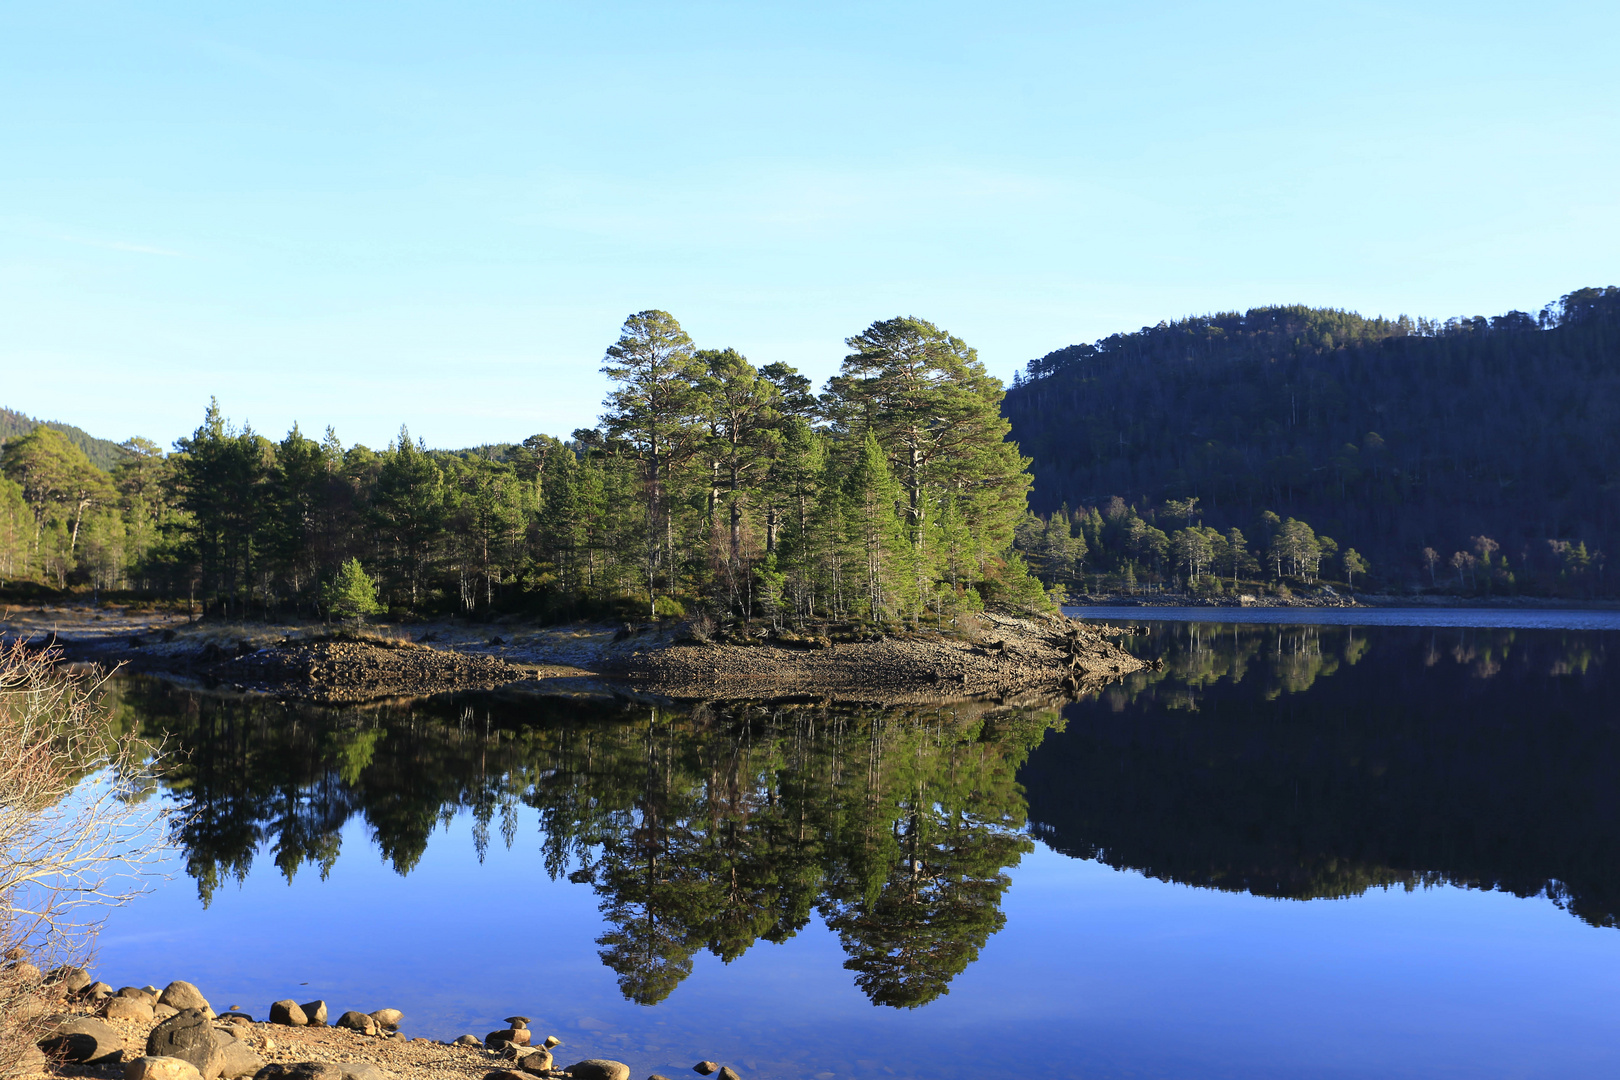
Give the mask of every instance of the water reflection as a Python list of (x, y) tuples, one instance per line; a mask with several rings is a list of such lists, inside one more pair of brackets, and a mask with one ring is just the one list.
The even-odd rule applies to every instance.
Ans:
[(1035, 833), (1057, 850), (1185, 884), (1296, 899), (1352, 896), (1377, 886), (1414, 888), (1440, 882), (1547, 898), (1593, 925), (1614, 926), (1620, 905), (1620, 719), (1615, 673), (1605, 660), (1620, 638), (1615, 633), (1162, 624), (1131, 647), (1164, 658), (1164, 670), (1143, 672), (1066, 711), (1066, 730), (1049, 737), (1022, 771)]
[[(347, 824), (363, 820), (375, 847), (399, 874), (411, 875), (438, 828), (469, 815), (480, 860), (490, 844), (538, 846), (546, 873), (594, 890), (605, 922), (598, 952), (627, 999), (647, 1005), (668, 999), (704, 950), (729, 963), (758, 941), (783, 942), (818, 916), (837, 935), (855, 982), (873, 1003), (910, 1009), (939, 998), (1001, 926), (1009, 873), (1038, 837), (1057, 851), (1193, 886), (1304, 900), (1445, 883), (1545, 897), (1595, 926), (1614, 926), (1620, 907), (1620, 688), (1607, 658), (1620, 636), (1596, 632), (1162, 624), (1130, 646), (1165, 662), (1058, 712), (993, 706), (845, 712), (821, 708), (663, 710), (633, 703), (491, 695), (332, 711), (194, 693), (155, 681), (121, 680), (112, 690), (117, 709), (182, 752), (162, 779), (184, 811), (176, 828), (188, 872), (205, 904), (223, 882), (244, 879), (266, 852), (284, 878), (333, 870)], [(538, 811), (538, 836), (519, 836), (520, 810)]]
[(184, 751), (163, 779), (186, 810), (177, 835), (204, 903), (225, 879), (243, 879), (263, 846), (287, 879), (309, 867), (325, 877), (339, 857), (343, 826), (357, 816), (369, 825), (373, 841), (400, 874), (412, 872), (436, 827), (470, 811), (481, 858), (497, 829), (507, 847), (516, 843), (519, 805), (538, 809), (545, 870), (595, 889), (608, 926), (598, 943), (626, 998), (647, 1005), (663, 1000), (686, 978), (700, 949), (730, 962), (757, 941), (792, 938), (816, 912), (839, 937), (856, 982), (875, 1004), (913, 1008), (939, 997), (1004, 921), (1000, 903), (1013, 865), (1032, 847), (1015, 772), (1057, 714), (1015, 709), (949, 708), (868, 712), (802, 708), (672, 711), (629, 705), (488, 696), (367, 709), (323, 710), (194, 694), (162, 683), (132, 680), (118, 685), (118, 707)]

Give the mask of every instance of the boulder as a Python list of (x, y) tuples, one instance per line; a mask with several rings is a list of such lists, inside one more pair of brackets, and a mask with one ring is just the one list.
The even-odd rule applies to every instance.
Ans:
[(88, 997), (103, 997), (111, 994), (113, 989), (109, 984), (99, 981), (95, 981), (84, 988), (83, 994)]
[(154, 1006), (158, 1003), (159, 997), (157, 993), (146, 989), (132, 986), (125, 986), (115, 992), (114, 996), (122, 998), (138, 1000)]
[(113, 1064), (123, 1060), (124, 1052), (123, 1036), (103, 1020), (87, 1017), (62, 1017), (50, 1022), (46, 1029), (47, 1033), (37, 1044), (46, 1054), (69, 1062), (89, 1064)]
[(69, 993), (79, 993), (92, 985), (92, 980), (88, 973), (83, 968), (70, 965), (63, 965), (54, 969), (46, 975), (46, 982), (61, 986)]
[(566, 1067), (566, 1071), (570, 1073), (574, 1080), (629, 1080), (630, 1072), (628, 1065), (616, 1061), (601, 1059), (587, 1059)]
[(146, 1047), (146, 1055), (182, 1058), (195, 1066), (204, 1080), (216, 1080), (221, 1062), (221, 1042), (229, 1037), (215, 1031), (208, 1016), (200, 1008), (184, 1009), (156, 1026), (149, 1035)]
[(179, 1058), (156, 1056), (142, 1056), (131, 1060), (124, 1066), (124, 1080), (201, 1080), (200, 1072), (189, 1062)]
[(519, 1067), (525, 1071), (535, 1073), (548, 1071), (553, 1068), (553, 1055), (546, 1049), (534, 1049), (533, 1051), (520, 1057), (518, 1061)]
[(509, 1069), (496, 1069), (485, 1074), (484, 1080), (532, 1080), (525, 1073)]
[(44, 976), (40, 968), (26, 960), (17, 960), (4, 966), (9, 976), (19, 982), (36, 984), (44, 981)]
[(208, 1002), (194, 984), (177, 980), (170, 983), (160, 994), (158, 1002), (172, 1007), (183, 1012), (187, 1010), (211, 1010)]
[(368, 1063), (324, 1063), (310, 1062), (288, 1063), (275, 1062), (262, 1067), (254, 1076), (254, 1080), (386, 1080), (385, 1074), (375, 1065)]
[(327, 1003), (323, 1000), (316, 1000), (307, 1003), (303, 1003), (300, 1007), (303, 1011), (309, 1026), (323, 1026), (327, 1024), (328, 1016)]
[(722, 1066), (718, 1073), (719, 1080), (740, 1080), (739, 1075), (732, 1069), (728, 1066)]
[(493, 1031), (488, 1033), (485, 1038), (485, 1045), (492, 1049), (497, 1049), (508, 1044), (529, 1045), (531, 1040), (531, 1033), (526, 1029), (507, 1028)]
[(477, 1037), (470, 1034), (464, 1034), (453, 1041), (452, 1045), (471, 1046), (479, 1046), (483, 1044)]
[(369, 1014), (382, 1027), (393, 1029), (397, 1029), (404, 1015), (400, 1010), (391, 1008), (375, 1010)]
[(373, 1036), (378, 1034), (378, 1024), (370, 1015), (351, 1010), (342, 1014), (336, 1022), (336, 1026), (360, 1032), (360, 1033)]
[(224, 1080), (238, 1080), (238, 1078), (253, 1076), (267, 1064), (247, 1043), (237, 1040), (232, 1040), (220, 1047), (220, 1062), (218, 1076)]
[(171, 1006), (159, 1003), (153, 1007), (154, 1018), (159, 1021), (165, 1020), (178, 1014), (179, 1010)]
[(305, 1026), (308, 1022), (307, 1012), (298, 1004), (290, 999), (284, 999), (271, 1004), (269, 1012), (269, 1022), (285, 1026)]
[(108, 998), (102, 1007), (101, 1014), (108, 1019), (141, 1021), (150, 1023), (155, 1020), (152, 1006), (143, 995), (139, 997), (116, 996)]
[(290, 1063), (272, 1062), (263, 1067), (254, 1075), (254, 1080), (344, 1080), (344, 1067), (336, 1064), (309, 1062)]
[(231, 1024), (240, 1026), (244, 1025), (251, 1026), (253, 1022), (252, 1017), (247, 1014), (233, 1010), (220, 1015), (217, 1020), (223, 1023)]
[(561, 1044), (561, 1040), (555, 1036), (549, 1035), (543, 1041), (543, 1046), (548, 1049), (552, 1049)]
[(693, 1071), (697, 1072), (703, 1075), (711, 1075), (718, 1071), (719, 1065), (712, 1061), (705, 1060), (699, 1062), (693, 1066)]

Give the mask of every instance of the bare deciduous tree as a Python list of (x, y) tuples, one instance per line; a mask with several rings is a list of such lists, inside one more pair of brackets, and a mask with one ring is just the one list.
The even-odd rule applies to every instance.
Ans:
[(103, 912), (138, 893), (163, 839), (163, 813), (139, 801), (148, 784), (149, 749), (115, 731), (108, 713), (94, 704), (101, 682), (95, 674), (64, 670), (54, 650), (35, 651), (17, 642), (0, 650), (0, 946), (9, 962), (0, 974), (0, 1079), (24, 1068), (55, 987), (44, 967), (84, 962)]

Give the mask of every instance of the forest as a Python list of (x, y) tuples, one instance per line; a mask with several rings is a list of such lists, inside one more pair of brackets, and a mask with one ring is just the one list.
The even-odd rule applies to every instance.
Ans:
[(339, 593), (345, 610), (385, 609), (396, 616), (453, 612), (476, 617), (515, 612), (551, 618), (685, 614), (691, 609), (744, 619), (932, 620), (937, 626), (990, 603), (1021, 610), (1045, 609), (1051, 601), (1013, 546), (1031, 480), (1000, 412), (1004, 391), (965, 343), (921, 319), (878, 321), (846, 342), (851, 351), (819, 395), (807, 378), (783, 363), (756, 367), (733, 349), (698, 349), (671, 314), (654, 310), (631, 315), (603, 359), (610, 387), (597, 428), (462, 451), (430, 450), (404, 427), (385, 450), (343, 444), (331, 428), (318, 440), (295, 427), (278, 441), (231, 421), (211, 402), (199, 427), (168, 452), (140, 437), (122, 444), (120, 462), (104, 471), (57, 427), (38, 425), (0, 447), (0, 581), (168, 598), (229, 617), (328, 616)]
[(1574, 290), (1538, 312), (1448, 320), (1364, 318), (1351, 312), (1295, 306), (1258, 308), (1179, 320), (1058, 350), (1030, 363), (1009, 389), (1004, 407), (1013, 438), (1034, 463), (1033, 507), (1040, 514), (1023, 525), (1023, 543), (1043, 574), (1107, 588), (1171, 581), (1210, 591), (1252, 575), (1297, 585), (1317, 579), (1401, 591), (1613, 597), (1620, 589), (1605, 563), (1620, 537), (1620, 288)]

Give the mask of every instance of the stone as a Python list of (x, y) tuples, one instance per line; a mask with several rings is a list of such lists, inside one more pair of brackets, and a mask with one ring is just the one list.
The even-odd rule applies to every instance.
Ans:
[(139, 987), (127, 986), (121, 988), (115, 992), (115, 997), (138, 1000), (143, 1001), (150, 1005), (156, 1005), (158, 1001), (158, 994)]
[(307, 1003), (303, 1003), (300, 1007), (304, 1012), (308, 1026), (326, 1026), (328, 1018), (327, 1003), (323, 1000), (316, 1000)]
[(195, 1066), (204, 1080), (216, 1080), (220, 1063), (220, 1041), (215, 1037), (227, 1038), (214, 1030), (209, 1018), (200, 1008), (185, 1009), (156, 1026), (149, 1035), (146, 1046), (146, 1055), (182, 1058)]
[(160, 1003), (153, 1007), (154, 1018), (159, 1021), (165, 1020), (178, 1014), (179, 1010), (171, 1006)]
[(87, 1017), (63, 1017), (48, 1023), (46, 1036), (39, 1040), (38, 1045), (47, 1055), (75, 1063), (94, 1064), (111, 1064), (121, 1062), (124, 1056), (123, 1036), (103, 1020)]
[(471, 1046), (479, 1046), (483, 1044), (477, 1037), (470, 1034), (464, 1034), (453, 1041), (452, 1045)]
[(587, 1059), (567, 1067), (566, 1071), (576, 1080), (629, 1080), (630, 1072), (628, 1065), (617, 1061), (602, 1059)]
[(740, 1080), (739, 1075), (732, 1069), (728, 1066), (722, 1066), (718, 1073), (719, 1080)]
[(218, 1076), (224, 1080), (238, 1080), (243, 1077), (252, 1077), (266, 1065), (265, 1060), (246, 1043), (238, 1040), (233, 1040), (220, 1047), (220, 1062)]
[(305, 1026), (308, 1022), (307, 1012), (298, 1004), (290, 999), (284, 999), (272, 1003), (269, 1010), (269, 1022), (275, 1024), (286, 1026)]
[(253, 1022), (252, 1016), (235, 1010), (222, 1014), (217, 1019), (221, 1022), (240, 1026), (243, 1025), (251, 1026)]
[(387, 1080), (386, 1074), (372, 1063), (329, 1063), (309, 1062), (287, 1063), (275, 1062), (262, 1067), (254, 1076), (254, 1080)]
[(95, 981), (84, 988), (83, 994), (90, 997), (98, 997), (110, 995), (113, 989), (109, 984), (99, 981)]
[(527, 1029), (507, 1028), (489, 1032), (485, 1038), (485, 1045), (490, 1048), (497, 1049), (507, 1044), (529, 1045), (531, 1041), (531, 1034)]
[(367, 1014), (352, 1010), (342, 1014), (336, 1022), (336, 1026), (357, 1031), (366, 1035), (375, 1036), (378, 1032), (378, 1025), (376, 1020)]
[(50, 1067), (50, 1061), (38, 1047), (29, 1045), (22, 1048), (20, 1053), (16, 1060), (16, 1070), (12, 1075), (30, 1075), (46, 1073)]
[(705, 1060), (699, 1062), (693, 1066), (693, 1071), (697, 1072), (703, 1075), (711, 1075), (718, 1071), (719, 1065), (712, 1061)]
[(387, 1008), (374, 1011), (369, 1014), (379, 1025), (386, 1028), (397, 1029), (403, 1017), (403, 1013), (399, 1009)]
[(554, 1036), (548, 1035), (543, 1042), (543, 1046), (548, 1049), (552, 1049), (561, 1044), (561, 1040)]
[(344, 1080), (346, 1067), (329, 1063), (303, 1062), (294, 1063), (272, 1062), (260, 1069), (254, 1076), (254, 1080)]
[(648, 1080), (670, 1080), (670, 1078), (660, 1074), (655, 1073), (649, 1075)]
[(64, 987), (68, 993), (79, 993), (92, 985), (92, 980), (88, 973), (83, 968), (70, 965), (63, 965), (54, 969), (46, 975), (46, 981)]
[(37, 966), (25, 960), (17, 960), (7, 965), (5, 969), (16, 981), (28, 983), (38, 983), (43, 981), (44, 975)]
[(508, 1069), (496, 1069), (485, 1074), (484, 1080), (531, 1080), (525, 1073), (519, 1071)]
[(159, 1003), (171, 1006), (183, 1012), (187, 1010), (211, 1010), (208, 1002), (194, 984), (178, 980), (171, 983), (163, 990), (158, 999)]
[(522, 1029), (527, 1028), (531, 1018), (523, 1016), (511, 1016), (503, 1019), (509, 1026), (516, 1029)]
[(108, 1019), (150, 1022), (155, 1020), (153, 1006), (142, 996), (138, 997), (116, 996), (108, 998), (102, 1008), (101, 1014)]
[(158, 1056), (142, 1056), (127, 1062), (124, 1068), (124, 1080), (201, 1080), (200, 1072), (189, 1062), (178, 1058)]
[(553, 1068), (553, 1055), (547, 1050), (538, 1048), (520, 1058), (518, 1064), (522, 1070), (532, 1073), (547, 1071)]

